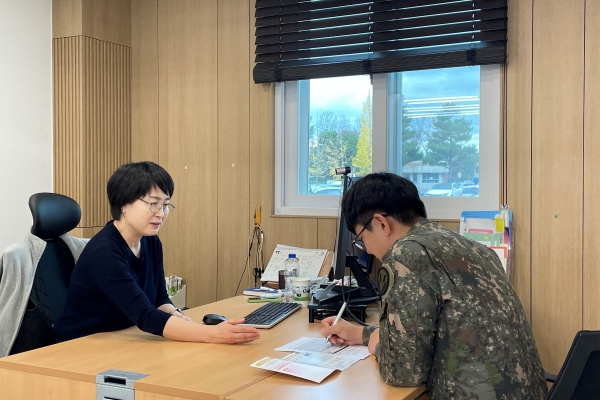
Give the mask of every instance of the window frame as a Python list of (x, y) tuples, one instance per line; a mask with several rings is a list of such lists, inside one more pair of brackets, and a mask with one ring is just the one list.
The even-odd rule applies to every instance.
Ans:
[[(335, 217), (339, 215), (340, 195), (330, 195), (298, 194), (298, 166), (300, 138), (298, 137), (299, 125), (309, 118), (298, 118), (298, 101), (308, 101), (309, 97), (298, 90), (298, 81), (275, 83), (274, 94), (275, 139), (274, 192), (274, 214), (284, 216), (302, 216)], [(430, 219), (439, 220), (457, 220), (463, 210), (476, 210), (497, 209), (500, 201), (500, 167), (501, 139), (500, 125), (501, 111), (501, 85), (500, 78), (501, 65), (480, 65), (480, 130), (479, 156), (480, 162), (480, 197), (446, 197), (442, 198), (423, 196), (422, 199), (425, 204)], [(398, 146), (388, 147), (388, 116), (395, 108), (388, 92), (388, 74), (377, 74), (372, 77), (373, 92), (372, 105), (372, 131), (373, 137), (372, 152), (383, 156), (373, 158), (372, 171), (386, 171), (390, 167), (388, 161), (393, 159)], [(295, 99), (288, 99), (287, 105), (285, 93), (288, 89), (292, 94), (295, 86)]]

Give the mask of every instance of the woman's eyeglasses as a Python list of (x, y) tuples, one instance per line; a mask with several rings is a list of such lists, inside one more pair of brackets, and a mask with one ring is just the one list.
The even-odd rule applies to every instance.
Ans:
[(159, 212), (162, 208), (164, 215), (169, 215), (175, 208), (175, 207), (172, 203), (166, 204), (161, 204), (158, 202), (153, 202), (151, 203), (146, 201), (142, 199), (138, 199), (141, 201), (149, 205), (150, 207), (151, 212), (155, 214)]

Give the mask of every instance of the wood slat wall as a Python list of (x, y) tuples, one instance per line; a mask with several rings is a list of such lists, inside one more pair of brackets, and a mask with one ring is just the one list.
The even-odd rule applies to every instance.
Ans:
[(53, 0), (53, 51), (54, 143), (54, 191), (74, 198), (82, 207), (82, 218), (78, 227), (70, 233), (76, 236), (89, 237), (96, 233), (110, 218), (108, 202), (106, 196), (106, 182), (116, 167), (131, 160), (131, 47), (131, 5), (129, 0)]
[(83, 49), (84, 62), (83, 119), (83, 152), (84, 172), (82, 176), (86, 189), (82, 206), (82, 226), (102, 226), (111, 219), (106, 194), (106, 182), (117, 167), (130, 161), (131, 91), (130, 48), (99, 40), (85, 37)]
[(54, 160), (55, 192), (64, 194), (76, 200), (82, 208), (82, 217), (79, 227), (101, 227), (111, 218), (106, 197), (106, 182), (114, 170), (120, 165), (130, 160), (131, 90), (130, 48), (82, 36), (53, 39), (54, 77)]
[(83, 113), (82, 105), (83, 69), (83, 61), (82, 57), (83, 39), (82, 35), (68, 38), (53, 39), (53, 122), (54, 126), (53, 141), (54, 188), (57, 193), (63, 194), (79, 201), (84, 198), (84, 190), (80, 173), (83, 168), (83, 140), (82, 135)]

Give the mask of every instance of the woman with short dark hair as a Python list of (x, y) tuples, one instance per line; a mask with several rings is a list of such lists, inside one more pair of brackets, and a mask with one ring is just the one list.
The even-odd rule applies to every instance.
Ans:
[(212, 327), (194, 323), (173, 306), (166, 292), (164, 277), (162, 245), (157, 235), (161, 226), (175, 207), (170, 201), (174, 191), (174, 182), (166, 170), (152, 162), (138, 162), (123, 165), (114, 172), (107, 185), (107, 193), (113, 219), (88, 242), (73, 271), (64, 311), (55, 329), (56, 341), (64, 341), (100, 332), (115, 331), (135, 325), (141, 330), (175, 340), (220, 343), (245, 343), (260, 338), (256, 328), (239, 325), (244, 319), (228, 320)]

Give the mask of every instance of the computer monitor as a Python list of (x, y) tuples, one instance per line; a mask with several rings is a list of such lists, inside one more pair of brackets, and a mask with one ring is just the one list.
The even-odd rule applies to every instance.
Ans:
[[(360, 289), (357, 293), (353, 293), (353, 296), (376, 298), (378, 295), (376, 285), (370, 280), (369, 275), (372, 269), (374, 258), (373, 256), (356, 248), (352, 243), (356, 236), (350, 232), (346, 224), (345, 219), (340, 207), (338, 218), (334, 257), (333, 262), (335, 279), (344, 279), (346, 268), (350, 269), (351, 273), (355, 278)], [(343, 180), (343, 189), (342, 196), (354, 184), (361, 178), (344, 175)]]
[[(354, 237), (348, 229), (345, 219), (342, 213), (341, 200), (340, 202), (340, 206), (338, 210), (338, 221), (336, 233), (335, 248), (332, 262), (334, 267), (334, 279), (343, 279), (345, 273), (345, 269), (347, 264), (346, 257), (351, 251), (352, 241)], [(342, 197), (352, 185), (354, 183), (360, 179), (359, 177), (351, 178), (346, 175), (343, 176), (342, 191)]]

